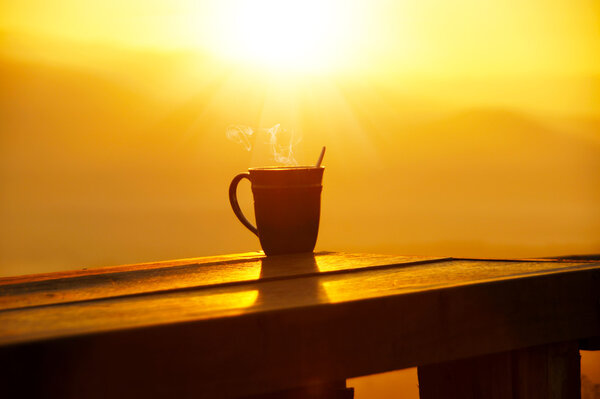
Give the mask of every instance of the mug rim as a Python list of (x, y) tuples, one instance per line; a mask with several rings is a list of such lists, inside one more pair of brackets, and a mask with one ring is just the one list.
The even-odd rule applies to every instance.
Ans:
[(295, 165), (297, 166), (276, 166), (256, 167), (252, 167), (247, 169), (250, 171), (280, 171), (301, 170), (313, 170), (324, 169), (324, 166), (318, 166), (318, 167), (313, 165), (301, 166)]

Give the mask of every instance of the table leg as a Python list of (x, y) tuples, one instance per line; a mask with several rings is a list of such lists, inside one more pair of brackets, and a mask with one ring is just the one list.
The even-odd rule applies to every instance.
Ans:
[(482, 398), (499, 399), (511, 398), (551, 399), (580, 398), (580, 360), (578, 342), (574, 341), (533, 347), (437, 364), (418, 367), (420, 399)]

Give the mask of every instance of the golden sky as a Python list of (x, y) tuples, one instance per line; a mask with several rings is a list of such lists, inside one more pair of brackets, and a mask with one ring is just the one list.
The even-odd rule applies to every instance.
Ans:
[[(296, 154), (299, 163), (312, 164), (324, 144), (328, 147), (326, 159), (328, 187), (319, 242), (323, 249), (442, 255), (497, 256), (536, 256), (597, 251), (600, 226), (598, 173), (600, 133), (600, 3), (593, 1), (419, 1), (176, 1), (141, 0), (96, 2), (21, 0), (0, 3), (1, 116), (3, 123), (0, 164), (3, 188), (0, 267), (17, 274), (22, 267), (76, 267), (82, 264), (109, 264), (254, 250), (257, 243), (235, 222), (223, 194), (230, 177), (249, 166), (263, 166), (271, 162), (226, 141), (225, 130), (232, 123), (267, 128), (276, 124), (304, 135)], [(169, 227), (180, 214), (180, 234), (166, 237), (143, 223)], [(83, 217), (93, 221), (84, 235), (79, 226)], [(48, 250), (37, 251), (40, 234)], [(381, 198), (379, 206), (371, 207), (371, 197)], [(194, 220), (204, 220), (199, 232)], [(101, 212), (120, 214), (112, 219)], [(137, 248), (129, 237), (139, 237)], [(198, 241), (195, 234), (212, 238)]]
[(71, 0), (3, 1), (0, 19), (2, 28), (79, 40), (167, 49), (195, 48), (224, 59), (315, 69), (351, 69), (379, 75), (383, 69), (388, 73), (408, 73), (469, 76), (547, 74), (555, 75), (598, 74), (600, 69), (600, 3), (593, 0), (561, 1), (530, 0), (521, 2), (506, 0), (485, 2), (474, 0), (443, 1), (427, 0), (418, 2), (377, 0), (373, 1), (309, 0), (298, 1), (244, 0), (204, 1), (179, 0), (171, 1), (149, 0), (86, 2)]

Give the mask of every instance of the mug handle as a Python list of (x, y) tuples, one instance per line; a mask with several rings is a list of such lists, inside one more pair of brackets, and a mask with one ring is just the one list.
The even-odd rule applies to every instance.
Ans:
[(238, 184), (244, 177), (250, 181), (250, 173), (240, 173), (234, 177), (230, 184), (229, 189), (229, 197), (230, 203), (234, 213), (241, 223), (253, 233), (258, 237), (258, 231), (256, 227), (249, 222), (243, 214), (239, 205), (236, 194)]

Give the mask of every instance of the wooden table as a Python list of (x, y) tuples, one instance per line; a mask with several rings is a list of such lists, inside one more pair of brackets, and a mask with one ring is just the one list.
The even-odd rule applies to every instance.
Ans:
[(0, 279), (0, 389), (10, 397), (111, 398), (227, 398), (260, 395), (268, 397), (352, 397), (352, 392), (344, 388), (344, 379), (419, 365), (421, 398), (477, 397), (496, 398), (519, 397), (570, 398), (579, 395), (579, 347), (596, 348), (600, 331), (600, 263), (581, 260), (487, 260), (350, 254), (323, 252), (312, 255), (290, 255), (267, 258), (258, 253), (192, 259), (5, 278)]

